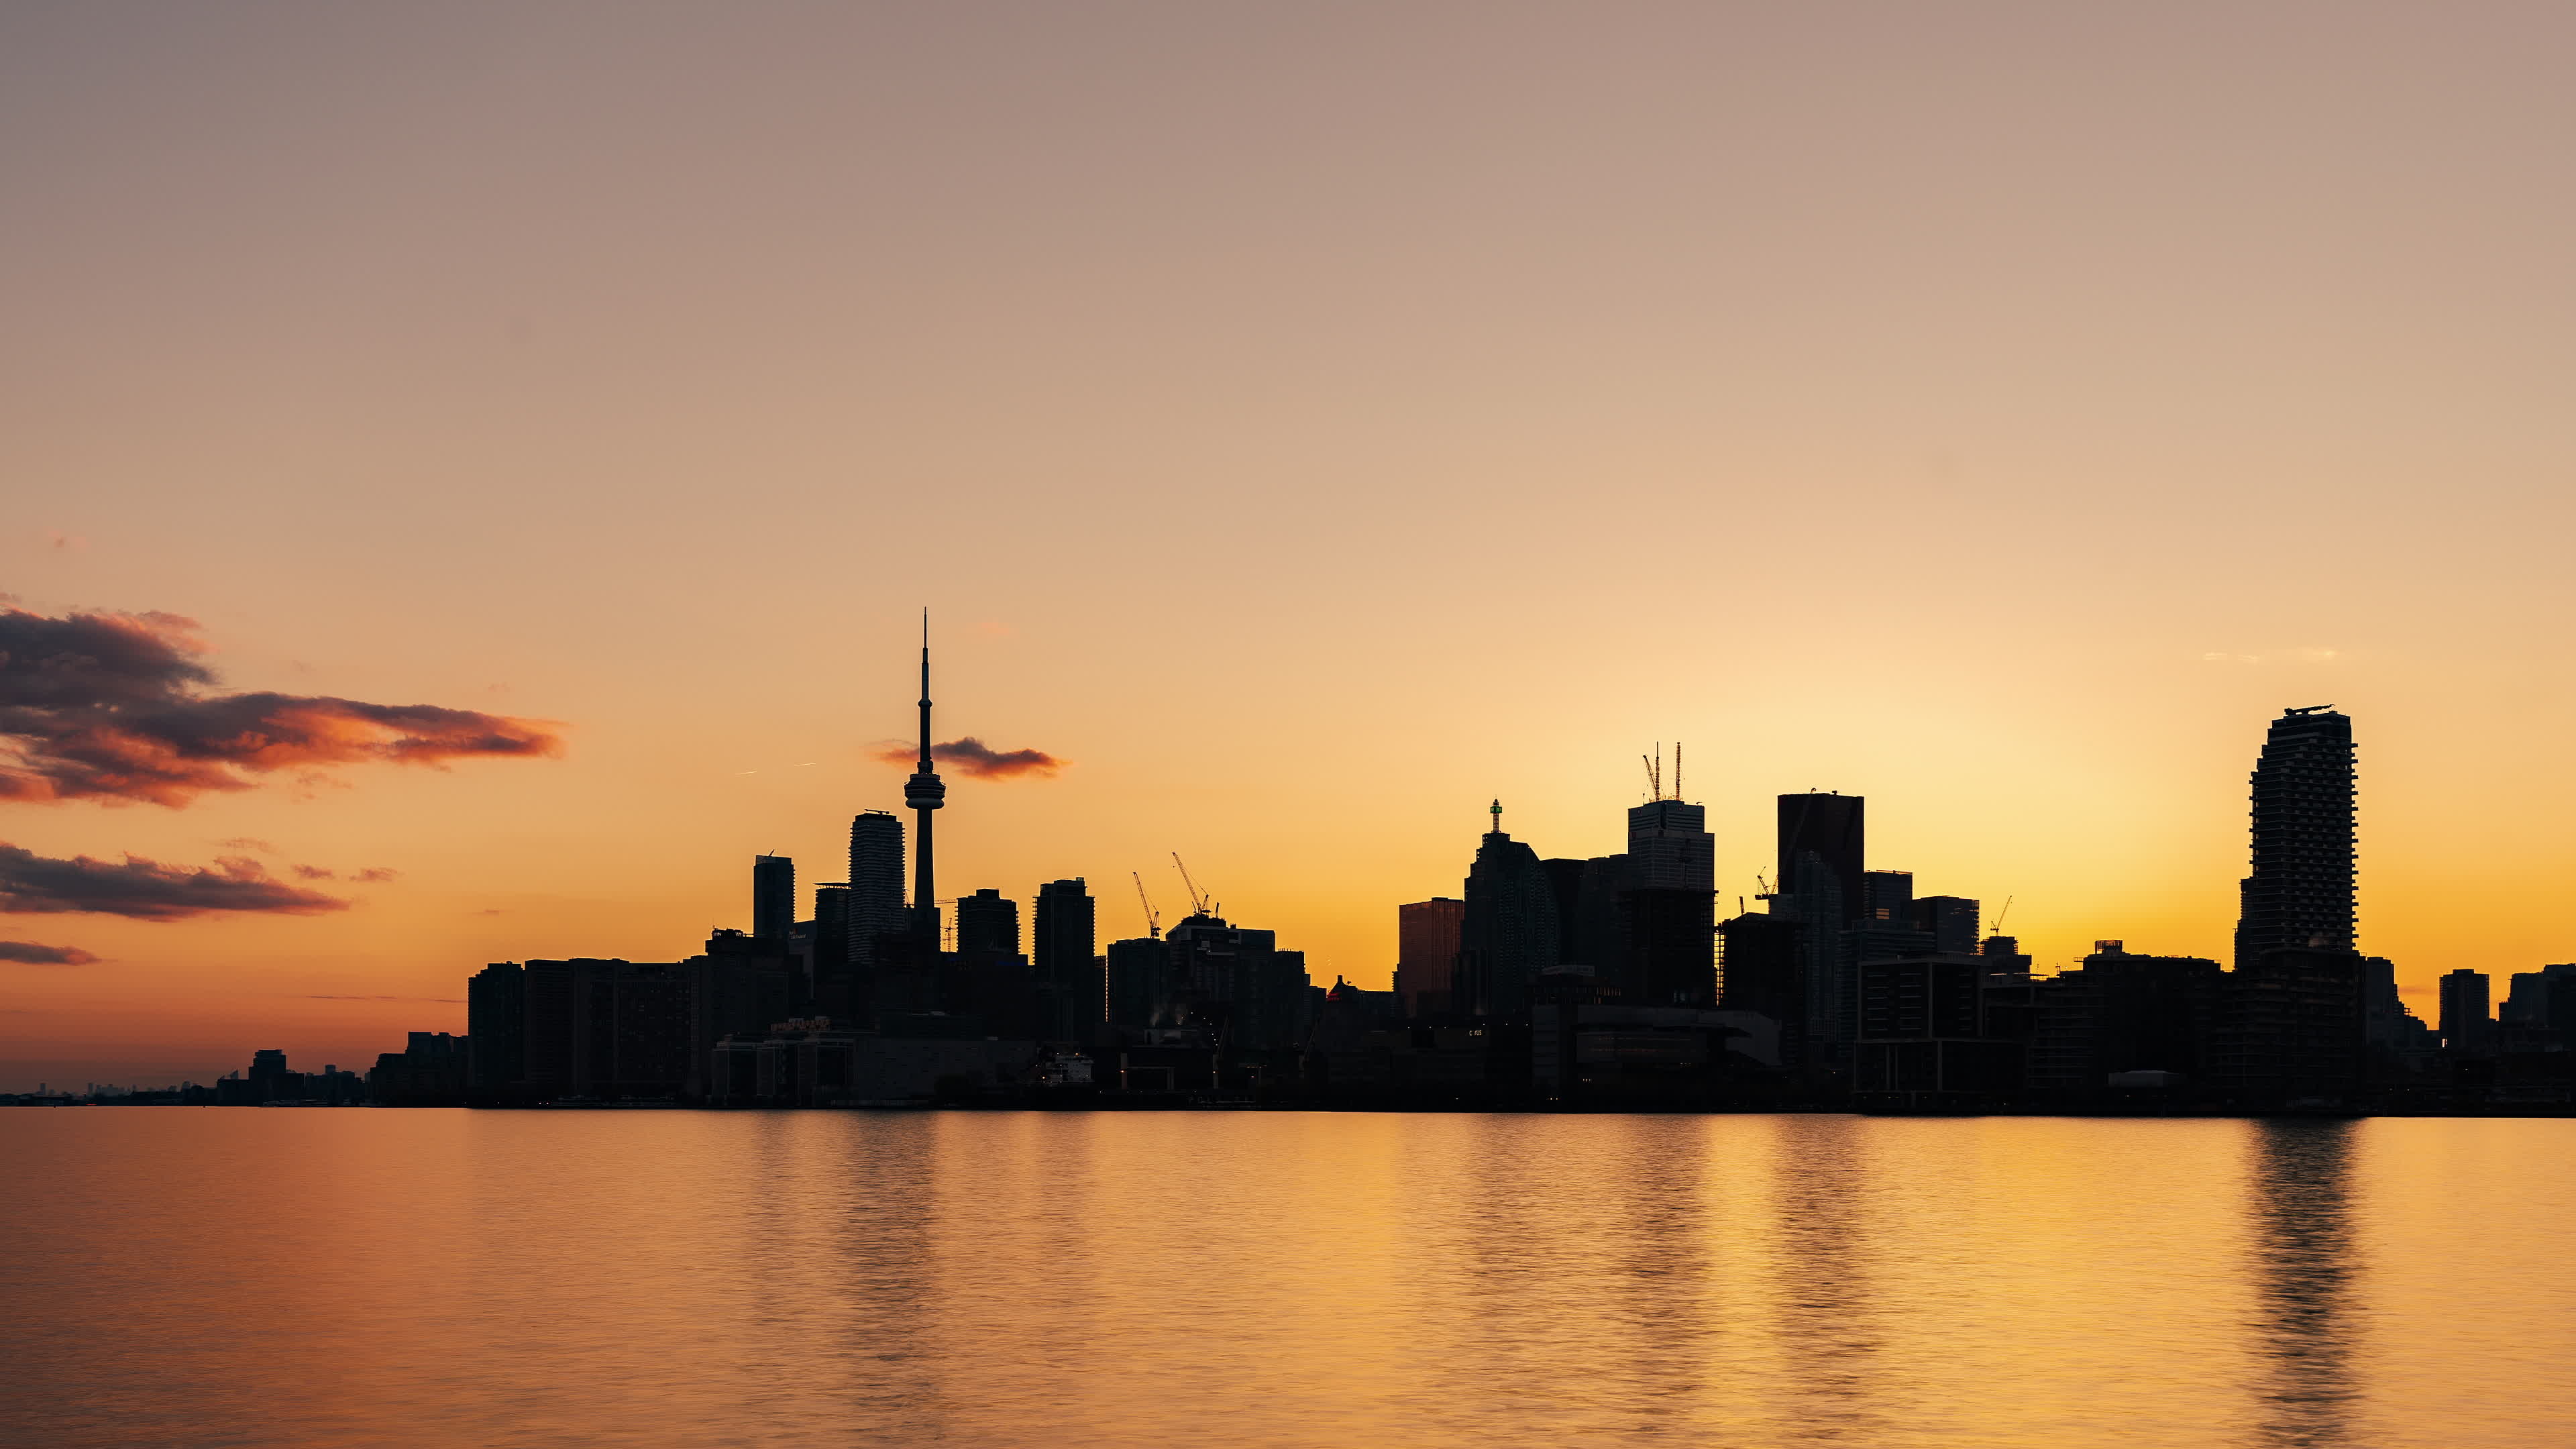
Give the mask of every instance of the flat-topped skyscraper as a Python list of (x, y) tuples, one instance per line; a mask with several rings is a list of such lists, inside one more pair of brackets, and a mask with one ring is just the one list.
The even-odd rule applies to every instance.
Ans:
[(1705, 807), (1670, 797), (1631, 807), (1627, 813), (1629, 869), (1634, 888), (1714, 892), (1713, 837), (1705, 828)]
[(2235, 941), (2235, 966), (2241, 971), (2257, 965), (2266, 951), (2296, 946), (2351, 951), (2355, 941), (2355, 777), (2351, 719), (2325, 706), (2290, 709), (2272, 723), (2251, 779), (2251, 874), (2241, 883), (2241, 913)]

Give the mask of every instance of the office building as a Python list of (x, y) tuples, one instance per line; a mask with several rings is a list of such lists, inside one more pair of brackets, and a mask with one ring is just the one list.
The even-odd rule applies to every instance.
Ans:
[(847, 883), (822, 883), (815, 886), (814, 913), (808, 938), (806, 962), (807, 978), (805, 997), (810, 1015), (831, 1019), (848, 1029), (860, 1020), (860, 993), (850, 952), (853, 933), (850, 924), (851, 891)]
[(1079, 877), (1042, 883), (1034, 902), (1032, 956), (1037, 985), (1054, 1025), (1045, 1040), (1088, 1043), (1104, 1016), (1105, 1007), (1101, 965), (1095, 953), (1095, 900), (1088, 893), (1085, 880)]
[(1772, 884), (1773, 893), (1786, 893), (1806, 906), (1804, 917), (1822, 922), (1826, 906), (1837, 921), (1856, 918), (1862, 908), (1865, 835), (1865, 798), (1824, 792), (1781, 795), (1777, 800), (1777, 872)]
[(1805, 990), (1805, 1064), (1812, 1069), (1847, 1068), (1850, 1048), (1858, 1033), (1858, 961), (1844, 929), (1860, 922), (1867, 897), (1864, 888), (1865, 800), (1821, 791), (1777, 797), (1777, 873), (1766, 896), (1771, 912), (1803, 922), (1801, 976)]
[(1705, 828), (1705, 807), (1673, 798), (1655, 800), (1630, 808), (1627, 814), (1627, 850), (1632, 888), (1714, 892), (1713, 837)]
[(1407, 1016), (1419, 1016), (1448, 1010), (1452, 978), (1460, 948), (1465, 902), (1454, 898), (1434, 897), (1427, 901), (1399, 904), (1399, 953), (1395, 976), (1395, 991)]
[(1628, 810), (1628, 848), (1613, 891), (1615, 936), (1597, 947), (1577, 936), (1578, 946), (1614, 952), (1619, 1001), (1631, 1007), (1711, 1009), (1716, 1003), (1713, 838), (1705, 828), (1705, 807), (1670, 798), (1651, 801)]
[(783, 952), (796, 922), (796, 891), (794, 865), (790, 857), (764, 854), (755, 858), (753, 877), (753, 910), (752, 935), (760, 941), (775, 943)]
[(2266, 951), (2288, 948), (2350, 951), (2355, 944), (2355, 756), (2350, 719), (2326, 706), (2290, 709), (2272, 723), (2251, 780), (2251, 874), (2242, 881), (2234, 966), (2241, 972), (2257, 964)]
[(1528, 1020), (1530, 983), (1546, 968), (1558, 964), (1559, 927), (1553, 887), (1534, 850), (1502, 831), (1499, 800), (1491, 808), (1493, 827), (1483, 838), (1464, 885), (1460, 959), (1452, 1003), (1455, 1010), (1517, 1023)]
[(1151, 937), (1110, 942), (1104, 956), (1108, 1021), (1116, 1027), (1138, 1030), (1174, 1025), (1170, 976), (1172, 952), (1159, 937)]
[(1916, 929), (1932, 936), (1935, 950), (1948, 954), (1977, 954), (1980, 950), (1980, 902), (1974, 899), (1952, 896), (1916, 897), (1912, 903), (1912, 922)]
[(1313, 1013), (1303, 951), (1278, 949), (1274, 930), (1237, 927), (1215, 915), (1197, 912), (1170, 929), (1162, 943), (1169, 955), (1167, 975), (1172, 1017), (1178, 1024), (1206, 1029), (1233, 1054), (1281, 1051), (1299, 1045)]
[(2464, 968), (2447, 973), (2439, 979), (2439, 1029), (2445, 1051), (2481, 1056), (2489, 1051), (2494, 1033), (2490, 1012), (2490, 978), (2483, 973)]

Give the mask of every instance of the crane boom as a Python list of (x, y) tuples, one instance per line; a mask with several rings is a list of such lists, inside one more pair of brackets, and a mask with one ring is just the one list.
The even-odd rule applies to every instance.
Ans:
[(1135, 883), (1141, 904), (1145, 912), (1149, 928), (1149, 938), (1159, 939), (1159, 917), (1152, 906), (1141, 881), (1141, 874), (1131, 870), (1131, 878)]
[(1197, 889), (1184, 864), (1176, 852), (1172, 852), (1172, 857), (1182, 877), (1195, 914), (1212, 914), (1212, 907)]

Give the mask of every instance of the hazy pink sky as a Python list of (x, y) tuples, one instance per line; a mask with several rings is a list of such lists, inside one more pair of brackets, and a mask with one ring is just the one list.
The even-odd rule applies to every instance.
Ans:
[(261, 842), (268, 873), (324, 868), (351, 909), (319, 915), (0, 916), (0, 938), (82, 948), (90, 965), (0, 965), (0, 1080), (229, 1070), (256, 1045), (362, 1066), (411, 1027), (462, 1030), (462, 979), (484, 961), (582, 953), (672, 960), (745, 916), (749, 856), (776, 849), (835, 881), (849, 814), (900, 799), (870, 743), (909, 734), (917, 609), (938, 623), (942, 730), (1070, 760), (1056, 779), (957, 784), (941, 826), (945, 892), (1087, 875), (1107, 939), (1138, 930), (1130, 869), (1175, 913), (1175, 848), (1243, 923), (1276, 927), (1323, 981), (1385, 982), (1398, 902), (1456, 890), (1492, 797), (1544, 855), (1611, 851), (1655, 741), (1686, 740), (1730, 897), (1770, 863), (1770, 795), (1815, 786), (1870, 796), (1874, 864), (1999, 907), (2046, 966), (2117, 936), (2136, 949), (2224, 955), (2245, 858), (2245, 771), (2281, 707), (2333, 702), (2355, 716), (2363, 757), (2362, 933), (2426, 1010), (2434, 976), (2573, 959), (2568, 540), (2576, 530), (2575, 13), (2562, 6), (459, 6), (16, 6), (0, 19), (0, 585), (31, 612), (161, 610), (199, 620), (221, 686), (562, 721), (563, 756), (282, 773), (187, 806), (0, 803), (0, 840), (39, 854), (205, 866)]

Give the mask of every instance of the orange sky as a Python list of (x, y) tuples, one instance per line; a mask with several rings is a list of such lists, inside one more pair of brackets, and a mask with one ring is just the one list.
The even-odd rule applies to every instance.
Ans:
[(323, 916), (0, 916), (0, 937), (84, 948), (87, 966), (0, 965), (0, 1084), (227, 1071), (257, 1045), (361, 1067), (411, 1028), (463, 1029), (462, 978), (483, 961), (581, 953), (670, 960), (745, 917), (749, 856), (776, 849), (834, 881), (851, 812), (898, 803), (901, 774), (867, 747), (909, 733), (915, 611), (935, 611), (942, 730), (1070, 760), (1056, 779), (955, 783), (941, 824), (943, 892), (1087, 875), (1107, 939), (1138, 928), (1130, 869), (1177, 915), (1176, 848), (1234, 916), (1306, 949), (1318, 980), (1386, 981), (1397, 902), (1456, 890), (1492, 797), (1544, 855), (1614, 850), (1654, 742), (1685, 739), (1730, 896), (1770, 863), (1769, 796), (1814, 786), (1870, 796), (1873, 864), (1996, 906), (2046, 965), (2111, 935), (2138, 949), (2224, 956), (2245, 855), (2244, 775), (2281, 707), (2332, 702), (2355, 716), (2362, 758), (2362, 945), (2393, 957), (2420, 1012), (2439, 973), (2572, 960), (2567, 540), (2576, 530), (2575, 96), (2562, 77), (2576, 16), (2552, 6), (1799, 7), (441, 7), (428, 11), (246, 5), (184, 11), (49, 7), (1, 11), (0, 586), (34, 612), (161, 610), (199, 620), (221, 686), (563, 721), (561, 757), (339, 767), (189, 804), (0, 803), (0, 839), (38, 853), (204, 865), (263, 841), (270, 871), (320, 866), (355, 907)]

